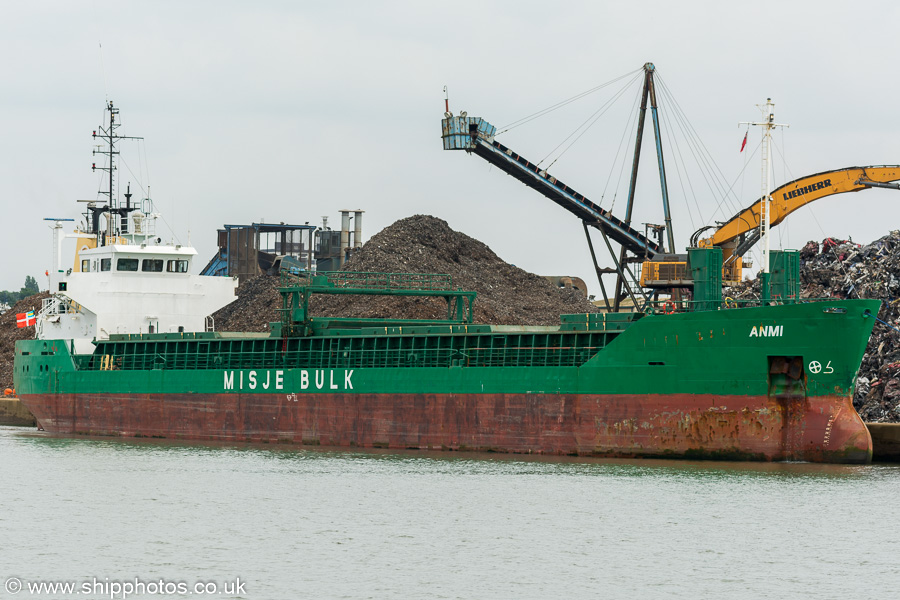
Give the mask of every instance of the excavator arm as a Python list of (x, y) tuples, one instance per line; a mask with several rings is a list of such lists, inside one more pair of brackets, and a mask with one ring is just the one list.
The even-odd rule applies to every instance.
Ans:
[[(857, 191), (873, 187), (900, 189), (900, 185), (891, 182), (900, 180), (900, 165), (884, 165), (880, 166), (852, 167), (824, 172), (800, 178), (781, 186), (772, 192), (770, 226), (779, 225), (790, 213), (815, 200), (835, 194)], [(741, 259), (761, 237), (760, 230), (762, 198), (718, 227), (710, 238), (697, 239), (708, 227), (699, 230), (691, 237), (691, 243), (703, 248), (718, 247), (722, 249), (723, 269), (722, 278), (724, 285), (735, 285), (741, 281), (743, 268), (750, 265)], [(682, 284), (687, 267), (685, 262), (668, 263), (651, 260), (645, 262), (642, 269), (642, 286), (659, 287)]]
[[(770, 218), (770, 226), (775, 226), (782, 222), (788, 215), (810, 202), (835, 194), (858, 191), (872, 187), (896, 187), (882, 185), (890, 182), (900, 180), (900, 165), (853, 167), (819, 173), (801, 178), (783, 185), (772, 192), (772, 202)], [(755, 229), (758, 233), (761, 217), (762, 198), (751, 206), (740, 212), (718, 228), (712, 236), (700, 241), (700, 247), (726, 246), (745, 234), (751, 233), (750, 240), (746, 240), (738, 245), (734, 254), (737, 257), (742, 255), (758, 240), (759, 234), (753, 235)]]

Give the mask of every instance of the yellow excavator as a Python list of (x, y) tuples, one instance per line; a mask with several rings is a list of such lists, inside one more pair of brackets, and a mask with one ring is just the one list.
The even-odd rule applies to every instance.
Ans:
[[(778, 225), (790, 214), (808, 203), (831, 195), (874, 188), (900, 189), (900, 184), (891, 183), (900, 180), (900, 165), (881, 165), (879, 166), (853, 167), (823, 172), (797, 179), (781, 186), (771, 193), (772, 201), (770, 208), (770, 227)], [(761, 237), (760, 231), (762, 198), (724, 223), (717, 226), (707, 226), (694, 233), (691, 238), (691, 247), (721, 247), (723, 252), (723, 285), (733, 285), (741, 281), (744, 262), (742, 257)], [(669, 260), (650, 260), (644, 262), (641, 271), (641, 285), (645, 287), (666, 287), (672, 285), (674, 280), (685, 280), (686, 263), (678, 260), (682, 255), (670, 255)], [(716, 229), (710, 237), (703, 238), (699, 237), (711, 229)]]

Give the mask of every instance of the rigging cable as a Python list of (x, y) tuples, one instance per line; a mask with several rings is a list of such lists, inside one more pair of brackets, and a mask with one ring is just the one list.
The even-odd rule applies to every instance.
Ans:
[[(617, 151), (617, 158), (626, 140), (635, 137), (639, 118), (636, 109), (641, 95), (640, 91), (635, 100), (632, 110), (632, 114), (626, 123), (626, 127), (623, 131), (623, 136), (620, 142), (619, 151)], [(613, 211), (618, 192), (621, 188), (621, 184), (627, 162), (628, 155), (627, 150), (623, 156), (618, 178), (614, 190), (612, 202), (610, 206), (609, 213)], [(607, 187), (605, 185), (603, 193), (605, 196)], [(612, 168), (609, 176), (612, 176)], [(609, 185), (609, 177), (606, 184)], [(612, 166), (615, 167), (615, 161)]]
[(145, 197), (148, 194), (143, 185), (137, 174), (134, 173), (127, 161), (126, 162), (120, 153), (119, 159), (120, 163), (124, 164), (129, 173), (135, 178), (135, 182), (140, 190), (144, 193)]
[[(752, 150), (745, 153), (746, 146), (742, 144), (741, 153), (743, 155), (744, 161), (743, 166), (739, 174), (741, 185), (741, 190), (738, 198), (745, 198), (746, 196), (745, 190), (746, 174), (746, 169), (748, 168), (750, 160), (755, 155), (756, 151), (761, 146), (757, 146)], [(751, 254), (754, 260), (758, 262), (760, 259), (754, 247)], [(750, 125), (748, 124), (745, 130), (745, 141), (749, 134), (749, 129)]]
[[(745, 198), (745, 172), (749, 162), (751, 152), (747, 152), (744, 156), (744, 165), (742, 169), (740, 174), (741, 184), (741, 189), (740, 198)], [(748, 123), (745, 133), (745, 140), (749, 133), (749, 125)], [(745, 148), (742, 146), (741, 154)]]
[(728, 197), (730, 192), (730, 188), (725, 188), (724, 177), (720, 179), (721, 171), (717, 174), (718, 168), (699, 136), (666, 86), (663, 83), (660, 87), (661, 94), (677, 109), (672, 111), (680, 130), (688, 143), (689, 148), (708, 188), (714, 197), (720, 197), (719, 207), (723, 202), (727, 202), (731, 208), (731, 202)]
[[(673, 110), (673, 114), (676, 118), (675, 120), (687, 142), (692, 154), (711, 193), (715, 196), (720, 196), (727, 197), (727, 193), (723, 193), (723, 186), (715, 178), (715, 174), (709, 164), (709, 159), (704, 152), (702, 144), (687, 120), (685, 115), (677, 110)], [(661, 96), (666, 97), (671, 105), (677, 108), (678, 105), (670, 91), (663, 85), (660, 86)]]
[(895, 331), (900, 332), (900, 329), (880, 319), (876, 316), (871, 314), (870, 310), (866, 310), (863, 314), (863, 318), (872, 318), (876, 321), (882, 324)]
[(573, 136), (577, 135), (544, 170), (547, 171), (596, 123), (599, 118), (608, 111), (611, 107), (638, 78), (636, 75), (632, 80), (627, 83), (615, 94), (595, 111), (571, 133), (536, 164), (537, 167), (551, 156), (564, 144)]
[(616, 154), (611, 166), (601, 197), (600, 202), (601, 205), (608, 189), (608, 187), (614, 172), (629, 130), (632, 124), (632, 120), (640, 98), (640, 92), (636, 97), (624, 126), (622, 136), (618, 145)]
[(643, 71), (643, 67), (630, 72), (590, 89), (543, 109), (501, 127), (496, 135), (503, 133), (545, 115), (571, 103), (589, 95), (623, 79)]
[[(732, 193), (731, 190), (733, 186), (725, 189), (724, 184), (727, 180), (716, 162), (691, 123), (663, 79), (660, 74), (658, 80), (661, 88), (677, 110), (675, 112), (683, 121), (686, 126), (686, 130), (692, 134), (687, 139), (692, 139), (697, 145), (697, 150), (703, 158), (703, 162), (697, 162), (701, 165), (705, 163), (712, 177), (723, 193), (722, 199), (719, 203), (720, 209), (722, 202), (728, 201), (728, 194)], [(704, 177), (709, 185), (709, 181), (704, 173)], [(739, 200), (735, 196), (734, 200), (739, 204)]]
[[(687, 170), (687, 166), (681, 154), (681, 150), (673, 134), (669, 125), (670, 121), (667, 110), (660, 109), (660, 119), (666, 126), (661, 128), (665, 130), (666, 134), (666, 140), (670, 150), (670, 154), (675, 165), (679, 183), (688, 213), (688, 216), (691, 223), (691, 231), (696, 231), (696, 226), (690, 204), (688, 200), (688, 195), (684, 185), (684, 180), (688, 179), (688, 186), (691, 190), (694, 201), (698, 211), (698, 219), (700, 214), (699, 205)], [(682, 175), (682, 164), (684, 168), (684, 172)]]

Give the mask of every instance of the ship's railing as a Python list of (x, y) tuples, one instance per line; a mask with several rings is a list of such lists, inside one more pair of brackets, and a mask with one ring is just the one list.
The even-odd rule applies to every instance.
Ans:
[(645, 312), (652, 314), (668, 314), (688, 312), (719, 310), (766, 306), (772, 306), (792, 304), (833, 301), (837, 298), (808, 298), (782, 297), (774, 294), (767, 303), (758, 298), (745, 298), (737, 299), (727, 296), (723, 297), (721, 301), (705, 300), (678, 300), (670, 299), (666, 300), (648, 301), (645, 306)]
[(313, 287), (346, 288), (375, 291), (405, 290), (410, 291), (449, 291), (453, 290), (451, 275), (445, 274), (415, 273), (392, 273), (346, 272), (319, 272), (313, 275), (297, 274), (286, 272), (281, 272), (281, 287)]
[(79, 363), (79, 367), (88, 370), (146, 370), (161, 369), (186, 370), (292, 368), (313, 369), (344, 368), (458, 367), (551, 367), (580, 366), (605, 347), (617, 334), (608, 332), (559, 333), (546, 334), (439, 336), (428, 338), (417, 336), (402, 337), (314, 338), (183, 341), (103, 341), (87, 362)]
[(78, 311), (78, 306), (69, 298), (57, 296), (52, 296), (42, 300), (42, 306), (40, 311), (36, 317), (43, 318), (64, 314), (76, 314)]
[(170, 369), (179, 370), (301, 368), (305, 369), (435, 367), (463, 366), (468, 367), (552, 367), (579, 366), (591, 358), (600, 348), (594, 347), (572, 348), (542, 348), (521, 347), (501, 349), (475, 348), (462, 353), (448, 349), (414, 352), (393, 349), (377, 350), (339, 356), (313, 351), (295, 351), (282, 354), (271, 352), (247, 352), (225, 353), (214, 356), (204, 355), (152, 354), (104, 355), (95, 356), (95, 361), (82, 361), (78, 366), (88, 370), (139, 370)]

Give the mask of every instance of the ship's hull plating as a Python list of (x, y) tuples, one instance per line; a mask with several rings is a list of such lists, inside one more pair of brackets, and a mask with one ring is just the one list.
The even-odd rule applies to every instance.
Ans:
[[(99, 345), (94, 357), (73, 357), (66, 342), (33, 340), (16, 343), (16, 383), (20, 396), (45, 430), (61, 434), (140, 436), (174, 439), (284, 442), (333, 446), (477, 450), (523, 453), (783, 460), (864, 463), (871, 460), (872, 438), (851, 404), (856, 375), (879, 305), (877, 301), (845, 300), (642, 318), (615, 335), (580, 366), (480, 365), (477, 357), (438, 366), (406, 366), (372, 367), (362, 364), (361, 355), (336, 344), (316, 358), (329, 365), (298, 367), (281, 355), (287, 342), (259, 355), (248, 351), (234, 367), (188, 368), (186, 359), (207, 365), (223, 354), (214, 337), (164, 339), (152, 368), (130, 368), (127, 361), (145, 340), (121, 341), (117, 349)], [(469, 345), (477, 349), (492, 345), (523, 359), (557, 333), (541, 334), (524, 346), (521, 338), (498, 331), (487, 334), (461, 332), (441, 335), (481, 336)], [(410, 354), (421, 353), (436, 333), (387, 332), (355, 335), (367, 344), (383, 337), (416, 341)], [(170, 346), (184, 343), (194, 354), (177, 354)]]
[(23, 398), (45, 430), (56, 433), (201, 440), (268, 442), (339, 446), (488, 451), (580, 455), (711, 458), (772, 461), (787, 460), (863, 463), (871, 460), (872, 444), (870, 435), (846, 396), (824, 396), (812, 398), (731, 397), (683, 394), (638, 396), (616, 395), (494, 394), (472, 395), (436, 394), (318, 394), (314, 396), (275, 394), (84, 394), (34, 395)]

